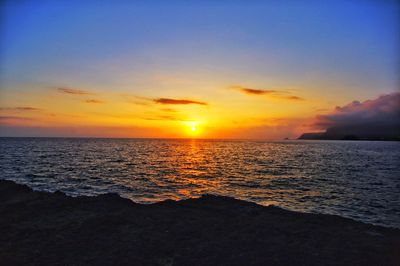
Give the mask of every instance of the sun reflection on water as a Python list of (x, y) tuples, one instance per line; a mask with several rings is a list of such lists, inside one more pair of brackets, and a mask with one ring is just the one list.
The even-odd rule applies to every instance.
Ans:
[[(400, 205), (398, 193), (400, 171), (396, 166), (400, 156), (397, 144), (390, 143), (308, 142), (218, 141), (195, 139), (184, 140), (130, 139), (45, 139), (19, 140), (12, 143), (0, 141), (3, 152), (0, 157), (2, 167), (0, 171), (1, 176), (27, 184), (39, 190), (61, 190), (70, 195), (93, 195), (110, 192), (115, 192), (134, 201), (147, 203), (171, 199), (177, 200), (192, 197), (198, 197), (204, 194), (215, 194), (228, 196), (255, 202), (265, 205), (271, 204), (298, 211), (336, 214), (369, 222), (383, 221), (387, 224), (399, 224), (396, 209)], [(397, 203), (389, 207), (388, 202)], [(382, 156), (383, 150), (386, 156)]]

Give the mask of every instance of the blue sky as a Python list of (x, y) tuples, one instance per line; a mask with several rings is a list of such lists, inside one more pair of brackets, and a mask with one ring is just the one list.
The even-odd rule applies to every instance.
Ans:
[(200, 71), (205, 68), (230, 72), (271, 73), (279, 76), (303, 79), (302, 75), (322, 75), (328, 78), (339, 77), (366, 89), (374, 90), (371, 85), (381, 86), (390, 89), (393, 84), (396, 67), (399, 63), (398, 46), (398, 29), (394, 5), (382, 4), (377, 1), (339, 1), (315, 4), (311, 1), (289, 1), (290, 4), (272, 4), (266, 1), (232, 2), (224, 1), (218, 5), (208, 1), (186, 4), (182, 1), (138, 2), (134, 5), (124, 1), (116, 4), (106, 3), (97, 5), (92, 1), (82, 4), (58, 1), (41, 3), (23, 1), (6, 8), (5, 30), (3, 30), (2, 75), (7, 81), (34, 80), (50, 73), (59, 76), (65, 71), (65, 79), (80, 72), (96, 78), (97, 70), (89, 65), (115, 60), (120, 66), (134, 69), (163, 68), (179, 71), (189, 67)]
[[(393, 1), (218, 1), (162, 1), (103, 1), (98, 3), (93, 1), (11, 1), (2, 6), (1, 50), (0, 75), (2, 92), (6, 97), (16, 91), (36, 91), (44, 94), (47, 88), (60, 86), (93, 89), (100, 92), (116, 92), (155, 97), (188, 91), (190, 97), (217, 97), (216, 87), (239, 85), (260, 88), (291, 88), (308, 96), (334, 105), (344, 104), (355, 99), (362, 100), (398, 90), (399, 44), (399, 4)], [(11, 104), (8, 100), (0, 104)]]

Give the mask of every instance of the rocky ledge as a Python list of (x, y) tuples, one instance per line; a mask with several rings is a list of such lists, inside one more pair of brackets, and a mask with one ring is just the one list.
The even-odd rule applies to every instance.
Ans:
[(138, 204), (114, 194), (108, 194), (95, 197), (70, 197), (60, 192), (52, 193), (36, 192), (25, 186), (9, 181), (0, 181), (0, 265), (7, 265), (400, 265), (400, 230), (370, 225), (331, 215), (308, 214), (289, 211), (276, 207), (264, 207), (256, 204), (225, 197), (207, 195), (200, 198), (178, 201), (168, 201), (147, 205)]

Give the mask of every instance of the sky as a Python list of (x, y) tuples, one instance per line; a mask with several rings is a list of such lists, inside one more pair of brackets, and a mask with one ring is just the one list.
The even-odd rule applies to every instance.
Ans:
[(364, 102), (395, 93), (399, 90), (400, 5), (395, 1), (152, 1), (22, 1), (2, 1), (1, 7), (0, 46), (0, 136), (101, 137), (214, 138), (277, 139), (298, 137), (303, 131), (324, 130), (315, 126), (315, 119), (335, 113), (338, 106), (346, 106), (354, 101)]

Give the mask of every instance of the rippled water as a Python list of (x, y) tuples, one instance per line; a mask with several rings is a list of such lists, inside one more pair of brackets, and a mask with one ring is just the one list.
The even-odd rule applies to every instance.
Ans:
[(205, 193), (226, 195), (266, 205), (273, 204), (295, 211), (335, 214), (370, 223), (400, 227), (400, 142), (324, 141), (285, 141), (281, 142), (247, 141), (174, 140), (140, 139), (57, 139), (23, 138), (0, 138), (0, 178), (14, 180), (40, 190), (53, 191), (60, 190), (70, 195), (95, 195), (100, 193), (115, 192), (136, 202), (153, 202), (169, 199), (179, 199), (199, 196)]

